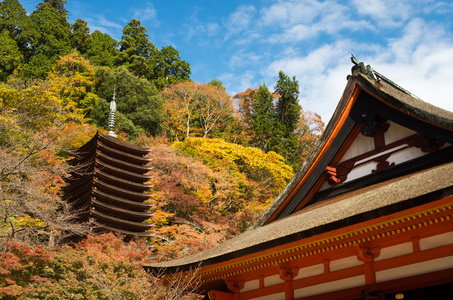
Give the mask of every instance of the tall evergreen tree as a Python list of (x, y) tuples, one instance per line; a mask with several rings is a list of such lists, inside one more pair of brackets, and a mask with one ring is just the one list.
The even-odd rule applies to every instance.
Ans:
[(117, 60), (117, 64), (126, 66), (127, 69), (138, 76), (144, 76), (148, 79), (154, 72), (152, 62), (158, 50), (151, 41), (149, 41), (146, 28), (142, 26), (139, 20), (133, 19), (123, 28), (123, 33), (120, 43), (119, 41), (120, 49)]
[(190, 78), (191, 71), (189, 63), (181, 59), (179, 53), (175, 48), (171, 46), (166, 47), (162, 47), (161, 51), (159, 52), (156, 51), (155, 61), (156, 65), (153, 80), (158, 89), (162, 89), (174, 83), (182, 81), (189, 80)]
[(298, 140), (295, 134), (300, 117), (301, 107), (298, 103), (299, 87), (298, 82), (295, 77), (291, 78), (280, 71), (279, 74), (279, 78), (275, 87), (275, 92), (278, 96), (277, 104), (272, 135), (269, 140), (269, 150), (272, 150), (284, 156), (291, 165), (295, 166), (298, 160)]
[(91, 39), (90, 30), (88, 26), (87, 22), (81, 19), (77, 19), (74, 24), (71, 25), (72, 34), (71, 38), (72, 46), (73, 48), (77, 49), (78, 52), (83, 55), (87, 52), (91, 44)]
[(67, 20), (67, 12), (64, 8), (65, 0), (48, 0), (37, 5), (37, 9), (31, 14), (31, 19), (37, 30), (30, 46), (31, 54), (30, 59), (23, 69), (23, 77), (28, 78), (45, 78), (56, 60), (61, 56), (68, 54), (71, 50), (70, 29), (70, 25)]
[(253, 116), (253, 126), (254, 134), (252, 138), (252, 144), (257, 147), (266, 152), (268, 151), (268, 141), (271, 136), (272, 130), (274, 126), (275, 113), (273, 103), (273, 98), (266, 85), (262, 84), (258, 89), (255, 95), (254, 107)]
[(23, 57), (17, 44), (16, 41), (9, 36), (9, 32), (4, 28), (0, 33), (0, 45), (2, 45), (0, 48), (0, 81), (6, 81), (7, 77), (22, 63)]
[(89, 59), (92, 64), (100, 66), (114, 67), (115, 61), (118, 54), (118, 42), (107, 34), (96, 30), (91, 34), (90, 43), (88, 47), (87, 51), (84, 56)]
[(25, 60), (29, 57), (28, 53), (29, 49), (29, 45), (33, 42), (33, 37), (36, 36), (36, 30), (32, 24), (29, 16), (27, 15), (25, 10), (19, 2), (18, 0), (3, 0), (0, 4), (0, 32), (6, 29), (11, 39), (15, 41)]

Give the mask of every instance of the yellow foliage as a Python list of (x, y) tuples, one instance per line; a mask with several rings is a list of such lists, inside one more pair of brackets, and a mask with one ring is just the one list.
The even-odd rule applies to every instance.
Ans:
[(26, 214), (22, 216), (17, 218), (15, 222), (15, 224), (17, 228), (28, 227), (44, 227), (47, 225), (46, 224), (43, 220), (29, 216), (30, 215)]
[(272, 185), (279, 190), (283, 189), (287, 182), (294, 174), (292, 168), (286, 165), (282, 156), (272, 151), (265, 153), (261, 150), (257, 148), (244, 146), (227, 142), (222, 139), (187, 138), (184, 142), (176, 142), (175, 146), (189, 152), (193, 150), (198, 153), (208, 153), (218, 159), (225, 159), (239, 166), (239, 168), (250, 176), (256, 178), (265, 177), (270, 175)]

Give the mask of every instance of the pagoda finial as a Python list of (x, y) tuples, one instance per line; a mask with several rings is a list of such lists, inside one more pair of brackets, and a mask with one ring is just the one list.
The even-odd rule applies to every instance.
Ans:
[(111, 100), (110, 105), (109, 122), (108, 126), (109, 130), (107, 134), (107, 136), (116, 137), (118, 136), (114, 133), (115, 125), (115, 114), (116, 110), (115, 93), (115, 87), (114, 89), (112, 102)]

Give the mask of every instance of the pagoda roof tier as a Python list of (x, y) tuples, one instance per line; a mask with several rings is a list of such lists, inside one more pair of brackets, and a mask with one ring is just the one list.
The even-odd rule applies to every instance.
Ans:
[(88, 182), (91, 182), (93, 177), (93, 174), (88, 174), (77, 178), (70, 178), (65, 181), (70, 184), (68, 184), (62, 187), (62, 189), (65, 193), (69, 193), (75, 189), (80, 189), (80, 187), (84, 185)]
[(129, 209), (130, 210), (141, 211), (145, 211), (152, 207), (151, 203), (133, 201), (103, 192), (101, 190), (97, 189), (93, 191), (93, 199), (95, 200), (99, 198), (103, 203), (111, 203), (118, 207), (124, 207)]
[(143, 165), (145, 165), (151, 161), (152, 161), (152, 159), (145, 156), (139, 156), (135, 155), (116, 149), (112, 148), (100, 141), (98, 143), (98, 151), (100, 151), (107, 154), (112, 157), (134, 164)]
[(91, 208), (90, 209), (90, 213), (92, 218), (93, 218), (99, 222), (116, 228), (122, 228), (126, 229), (130, 231), (140, 231), (142, 232), (151, 228), (155, 225), (151, 224), (145, 223), (125, 220), (124, 219), (102, 213), (98, 211)]
[(95, 166), (98, 170), (102, 170), (104, 172), (113, 176), (119, 177), (126, 178), (131, 181), (133, 181), (139, 183), (144, 183), (151, 179), (153, 176), (151, 175), (141, 174), (133, 172), (128, 171), (111, 165), (105, 162), (100, 162), (96, 160), (95, 165)]
[(126, 199), (133, 201), (143, 202), (150, 198), (152, 196), (151, 194), (135, 192), (106, 183), (99, 179), (93, 179), (93, 185), (95, 189), (98, 189), (103, 191), (108, 194), (120, 197), (124, 197)]
[(99, 132), (98, 133), (99, 137), (99, 141), (112, 148), (140, 157), (144, 157), (150, 153), (148, 152), (152, 149), (148, 147), (143, 147), (131, 144), (113, 137), (106, 136)]
[(92, 199), (91, 202), (91, 206), (93, 206), (97, 209), (95, 210), (106, 213), (106, 211), (110, 211), (119, 217), (138, 222), (142, 222), (148, 219), (152, 216), (152, 213), (144, 212), (139, 212), (132, 210), (122, 208), (112, 205), (110, 205), (101, 201)]
[(75, 198), (78, 198), (79, 196), (87, 191), (91, 191), (92, 187), (92, 181), (85, 181), (83, 185), (78, 186), (78, 188), (74, 189), (69, 190), (71, 191), (65, 191), (64, 196), (65, 199), (70, 202)]
[[(69, 154), (75, 157), (75, 158), (80, 157), (87, 156), (83, 154), (85, 154), (91, 152), (92, 152), (92, 150), (96, 148), (97, 144), (98, 137), (98, 133), (96, 133), (88, 142), (79, 148), (75, 150), (69, 151)], [(70, 160), (71, 161), (75, 159)]]
[(91, 190), (88, 190), (83, 193), (76, 198), (68, 199), (66, 199), (67, 202), (71, 204), (74, 209), (83, 209), (89, 207), (91, 200)]
[(109, 231), (117, 232), (121, 234), (123, 234), (127, 236), (132, 236), (149, 237), (153, 235), (152, 233), (144, 232), (129, 231), (122, 229), (109, 226), (106, 225), (98, 222), (94, 220), (90, 220), (91, 223), (102, 229)]
[(96, 161), (101, 164), (106, 163), (113, 166), (124, 169), (128, 171), (133, 172), (140, 174), (146, 174), (150, 169), (151, 168), (145, 165), (139, 165), (126, 162), (123, 161), (110, 156), (105, 153), (104, 153), (97, 151), (96, 154)]
[(132, 181), (127, 180), (120, 177), (110, 175), (110, 174), (103, 172), (96, 168), (94, 176), (99, 179), (106, 183), (114, 185), (118, 187), (141, 193), (148, 191), (153, 185), (141, 183), (139, 183)]

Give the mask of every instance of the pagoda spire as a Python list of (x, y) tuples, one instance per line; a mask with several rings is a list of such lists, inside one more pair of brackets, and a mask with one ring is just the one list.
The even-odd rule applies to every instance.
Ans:
[(109, 130), (106, 136), (114, 137), (118, 137), (117, 136), (114, 132), (115, 126), (115, 115), (116, 111), (115, 92), (115, 87), (114, 89), (113, 98), (110, 104), (109, 122), (108, 127)]

